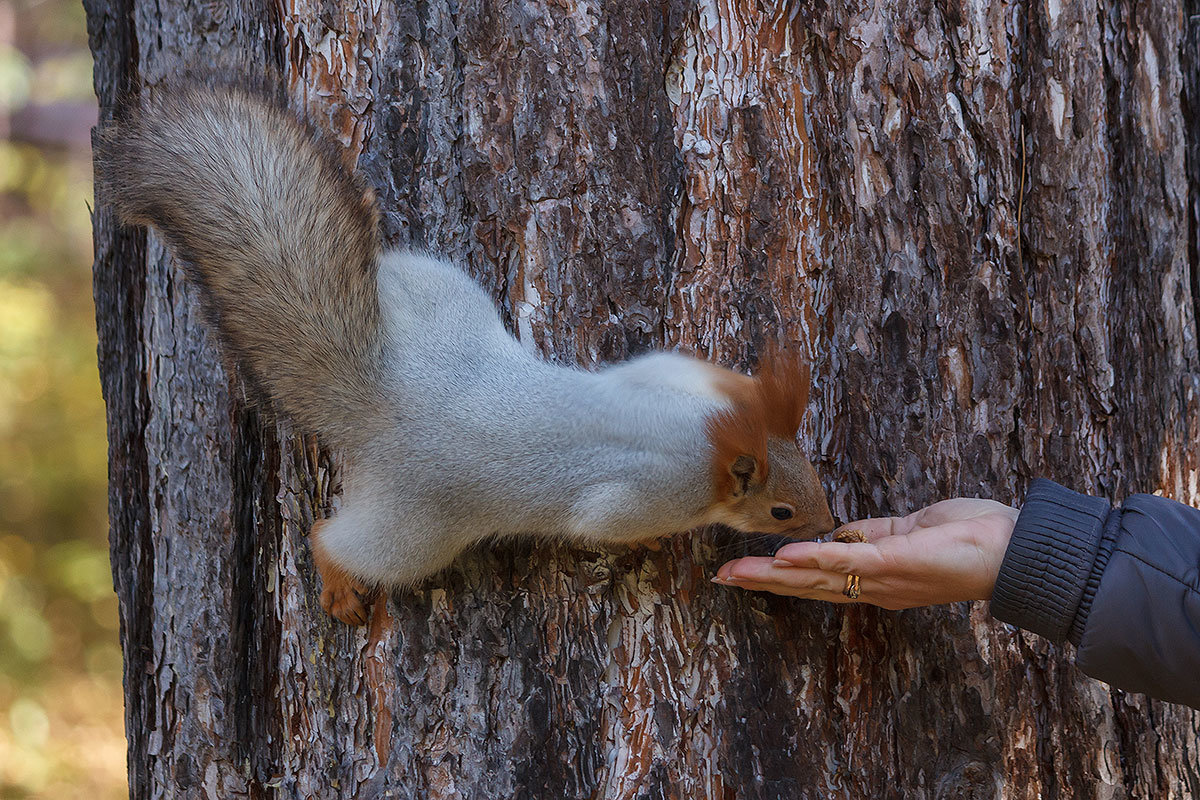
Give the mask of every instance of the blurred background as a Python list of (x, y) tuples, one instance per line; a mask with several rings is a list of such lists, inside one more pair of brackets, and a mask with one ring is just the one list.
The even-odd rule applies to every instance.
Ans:
[(96, 113), (83, 9), (77, 0), (0, 0), (0, 798), (115, 798), (127, 796), (116, 602), (108, 562), (105, 485), (106, 455), (103, 406), (99, 391), (91, 284), (92, 250), (89, 211), (92, 196), (89, 135)]

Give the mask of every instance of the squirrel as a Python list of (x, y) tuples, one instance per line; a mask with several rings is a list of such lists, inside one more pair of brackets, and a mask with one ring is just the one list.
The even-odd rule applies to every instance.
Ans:
[(152, 225), (180, 259), (227, 354), (274, 408), (345, 453), (342, 502), (334, 517), (316, 523), (309, 537), (325, 612), (351, 625), (363, 624), (379, 591), (406, 587), (443, 569), (468, 547), (489, 537), (531, 533), (593, 543), (635, 543), (717, 522), (741, 531), (813, 538), (833, 529), (833, 520), (817, 475), (795, 442), (810, 390), (807, 363), (776, 352), (753, 378), (679, 353), (655, 352), (595, 372), (551, 364), (521, 345), (505, 327), (490, 296), (462, 269), (422, 252), (383, 249), (376, 199), (335, 142), (292, 109), (280, 89), (183, 81), (100, 129), (95, 142), (98, 193), (125, 224)]

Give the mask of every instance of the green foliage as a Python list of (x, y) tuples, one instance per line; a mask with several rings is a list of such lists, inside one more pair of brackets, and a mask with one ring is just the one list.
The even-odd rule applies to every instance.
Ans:
[[(77, 796), (120, 797), (124, 795), (124, 754), (116, 603), (108, 560), (106, 508), (106, 444), (95, 353), (94, 313), (91, 301), (90, 156), (86, 141), (68, 149), (0, 139), (0, 798)], [(92, 102), (90, 63), (81, 5), (71, 0), (20, 0), (16, 6), (0, 4), (0, 15), (15, 15), (15, 38), (0, 44), (0, 115), (29, 103)]]

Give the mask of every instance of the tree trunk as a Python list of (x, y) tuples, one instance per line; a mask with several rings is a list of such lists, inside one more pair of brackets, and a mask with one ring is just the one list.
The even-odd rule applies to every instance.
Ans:
[[(781, 4), (703, 0), (326, 2), (86, 0), (102, 108), (110, 116), (120, 92), (153, 93), (179, 65), (235, 56), (277, 68), (357, 158), (382, 199), (388, 242), (426, 246), (464, 264), (490, 288), (518, 336), (557, 361), (596, 365), (656, 347), (687, 348), (734, 367), (750, 367), (766, 342), (787, 339), (811, 354), (816, 384), (805, 439), (840, 519), (898, 513), (960, 493), (1016, 502), (1038, 474), (1115, 499), (1142, 490), (1200, 502), (1196, 302), (1200, 256), (1200, 0), (1016, 2), (801, 0)], [(532, 541), (481, 548), (416, 590), (393, 596), (361, 630), (325, 618), (305, 534), (338, 500), (338, 456), (247, 409), (240, 384), (224, 370), (190, 287), (155, 236), (122, 227), (97, 208), (95, 276), (101, 371), (110, 420), (112, 560), (121, 609), (131, 794), (139, 798), (781, 798), (1200, 797), (1200, 715), (1110, 689), (1074, 669), (1070, 651), (990, 620), (984, 603), (893, 613), (743, 593), (708, 583), (718, 564), (749, 546), (705, 530), (675, 537), (658, 549), (588, 550)]]

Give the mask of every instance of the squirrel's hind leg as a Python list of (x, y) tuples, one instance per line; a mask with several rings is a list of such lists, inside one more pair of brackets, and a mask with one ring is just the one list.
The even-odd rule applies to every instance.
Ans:
[(380, 595), (378, 587), (371, 586), (355, 577), (332, 557), (322, 541), (322, 529), (331, 521), (326, 519), (315, 522), (309, 537), (314, 563), (321, 577), (322, 589), (320, 600), (323, 609), (331, 616), (351, 626), (363, 625), (368, 621), (371, 608)]

